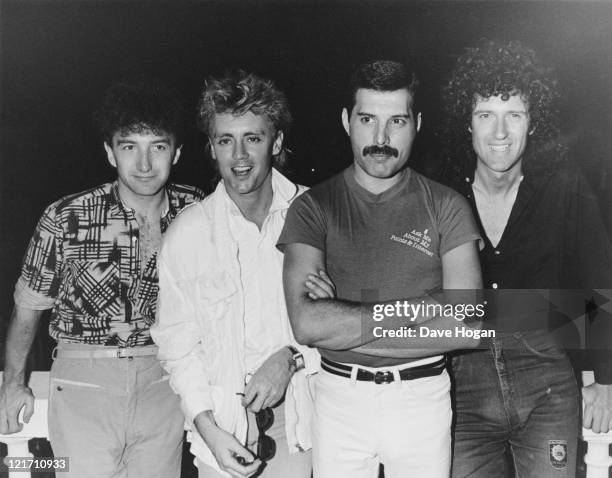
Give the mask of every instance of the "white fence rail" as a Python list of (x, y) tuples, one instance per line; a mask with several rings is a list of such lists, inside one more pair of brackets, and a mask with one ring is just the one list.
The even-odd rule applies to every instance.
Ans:
[[(35, 411), (30, 423), (25, 424), (21, 432), (10, 435), (0, 435), (0, 442), (6, 443), (8, 450), (8, 456), (15, 457), (27, 457), (31, 455), (28, 449), (28, 441), (33, 438), (48, 438), (47, 416), (49, 372), (33, 372), (29, 384), (33, 391), (36, 398), (35, 403)], [(587, 466), (587, 478), (608, 478), (609, 468), (612, 464), (612, 458), (609, 453), (609, 448), (612, 441), (612, 432), (605, 434), (597, 434), (583, 428), (582, 434), (583, 440), (588, 443), (588, 449), (584, 459)], [(585, 384), (593, 383), (593, 372), (583, 372), (583, 380)], [(24, 478), (24, 472), (9, 472), (9, 478)], [(2, 375), (0, 371), (0, 380)]]

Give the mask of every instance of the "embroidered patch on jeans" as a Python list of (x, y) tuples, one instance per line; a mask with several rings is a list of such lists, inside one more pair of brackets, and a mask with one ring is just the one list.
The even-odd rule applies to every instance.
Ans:
[(551, 466), (556, 469), (564, 469), (567, 465), (567, 440), (549, 440), (549, 458)]

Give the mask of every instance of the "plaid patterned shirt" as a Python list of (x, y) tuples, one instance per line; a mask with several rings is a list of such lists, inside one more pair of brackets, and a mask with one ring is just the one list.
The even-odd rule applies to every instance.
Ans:
[[(53, 308), (49, 332), (55, 340), (90, 344), (132, 347), (153, 344), (148, 330), (155, 318), (158, 287), (157, 259), (154, 253), (142, 267), (139, 248), (139, 226), (133, 211), (120, 202), (116, 182), (63, 198), (47, 207), (38, 224), (25, 255), (20, 276), (15, 289), (15, 303), (37, 310)], [(183, 207), (204, 197), (201, 191), (192, 186), (167, 184), (168, 209), (160, 221), (162, 234), (176, 215)]]

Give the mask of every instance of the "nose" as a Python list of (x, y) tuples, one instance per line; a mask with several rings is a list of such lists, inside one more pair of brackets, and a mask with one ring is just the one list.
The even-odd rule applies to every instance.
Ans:
[(507, 127), (505, 119), (501, 118), (496, 119), (495, 131), (495, 135), (496, 139), (503, 139), (508, 136), (508, 132)]
[(378, 145), (384, 145), (388, 143), (389, 142), (389, 138), (387, 129), (386, 125), (378, 125), (376, 129), (375, 138), (377, 146)]
[(151, 153), (147, 150), (141, 151), (137, 163), (137, 167), (140, 172), (149, 172), (152, 168)]
[(237, 160), (247, 159), (248, 155), (246, 148), (243, 142), (241, 141), (237, 141), (234, 150), (234, 158)]

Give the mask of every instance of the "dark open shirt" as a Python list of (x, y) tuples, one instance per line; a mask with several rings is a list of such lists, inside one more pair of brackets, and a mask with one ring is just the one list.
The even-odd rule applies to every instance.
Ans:
[[(101, 345), (136, 346), (153, 344), (148, 330), (155, 318), (158, 284), (156, 253), (141, 266), (139, 227), (133, 211), (124, 206), (119, 197), (116, 183), (108, 183), (93, 189), (60, 199), (47, 208), (40, 219), (26, 252), (15, 292), (15, 303), (37, 310), (52, 309), (50, 335), (57, 340)], [(171, 221), (184, 206), (203, 198), (203, 192), (191, 186), (169, 184), (166, 188), (169, 208), (160, 221), (162, 234)]]
[(496, 328), (505, 331), (547, 329), (551, 331), (574, 327), (578, 331), (586, 308), (590, 310), (582, 343), (589, 350), (597, 381), (601, 383), (612, 383), (612, 358), (608, 349), (612, 348), (612, 315), (599, 307), (608, 301), (597, 289), (607, 290), (608, 297), (612, 286), (612, 250), (595, 197), (582, 175), (575, 168), (563, 167), (549, 175), (537, 177), (526, 175), (521, 184), (506, 227), (497, 246), (493, 247), (484, 230), (479, 218), (471, 186), (471, 179), (467, 178), (463, 190), (474, 211), (485, 245), (480, 254), (484, 288), (498, 291), (489, 295), (499, 304), (494, 319)]

